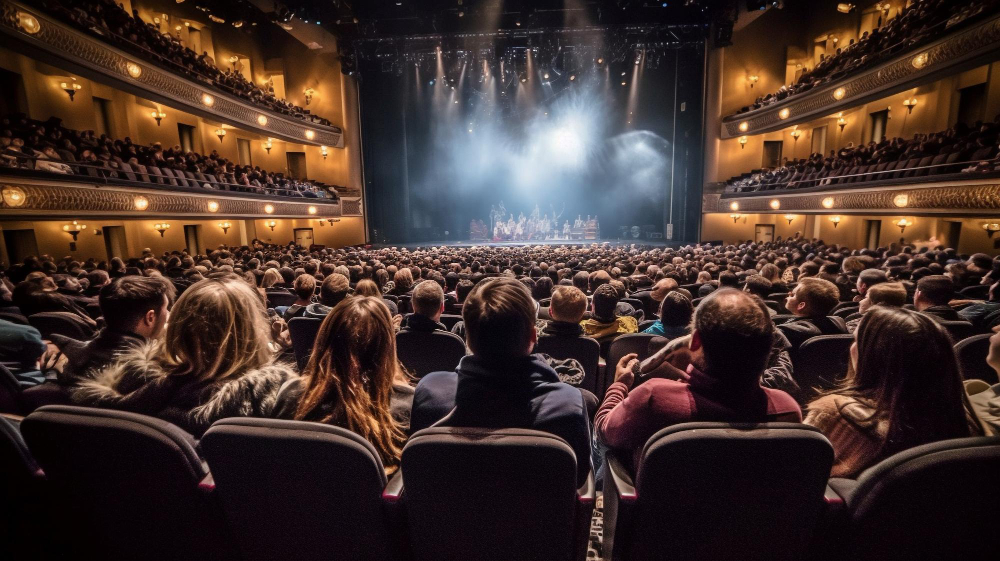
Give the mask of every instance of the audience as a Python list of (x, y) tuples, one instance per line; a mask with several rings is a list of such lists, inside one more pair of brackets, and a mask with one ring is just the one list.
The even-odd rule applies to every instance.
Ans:
[(694, 309), (690, 299), (679, 292), (672, 292), (667, 294), (661, 303), (659, 311), (659, 318), (649, 327), (642, 332), (673, 339), (689, 334), (690, 324)]
[(955, 297), (955, 288), (952, 279), (944, 275), (931, 275), (919, 279), (916, 286), (916, 291), (913, 298), (914, 308), (918, 311), (941, 320), (950, 321), (957, 321), (961, 319), (956, 310), (950, 307), (949, 302)]
[(557, 373), (538, 356), (530, 354), (538, 337), (535, 328), (535, 304), (524, 285), (512, 279), (501, 278), (482, 281), (472, 290), (463, 308), (467, 343), (473, 354), (462, 359), (455, 372), (436, 372), (424, 376), (417, 385), (412, 410), (411, 429), (415, 431), (433, 424), (440, 426), (535, 429), (552, 433), (565, 439), (576, 454), (578, 472), (577, 485), (583, 485), (590, 471), (590, 426), (583, 396), (579, 390), (559, 381)]
[(322, 319), (326, 317), (330, 311), (350, 294), (350, 285), (347, 277), (339, 273), (332, 273), (325, 277), (320, 287), (319, 302), (307, 305), (304, 316)]
[(857, 317), (846, 321), (849, 333), (855, 333), (859, 324), (866, 313), (875, 307), (902, 308), (907, 302), (907, 292), (902, 283), (894, 282), (886, 282), (871, 287), (865, 291), (865, 297), (859, 302)]
[(293, 285), (293, 292), (296, 296), (295, 302), (285, 310), (282, 316), (286, 322), (293, 318), (304, 316), (307, 309), (312, 303), (316, 287), (316, 278), (310, 274), (302, 274), (295, 278)]
[(317, 335), (312, 355), (301, 377), (291, 379), (281, 388), (275, 408), (275, 417), (332, 424), (349, 430), (363, 437), (375, 447), (387, 473), (391, 474), (398, 468), (400, 456), (410, 422), (410, 412), (414, 391), (404, 370), (396, 356), (395, 336), (389, 311), (379, 297), (350, 297), (337, 304), (325, 318)]
[(296, 375), (290, 366), (273, 362), (275, 350), (272, 346), (272, 328), (268, 325), (263, 304), (255, 291), (238, 276), (222, 274), (198, 282), (183, 292), (173, 307), (164, 336), (122, 353), (119, 360), (93, 375), (93, 379), (81, 380), (73, 398), (78, 404), (129, 411), (158, 417), (171, 422), (199, 437), (214, 421), (231, 416), (267, 417), (272, 414), (278, 391), (283, 384)]
[(611, 284), (604, 284), (597, 287), (593, 294), (592, 317), (581, 322), (585, 335), (603, 342), (616, 338), (619, 334), (634, 333), (638, 332), (638, 322), (634, 317), (627, 315), (616, 315), (616, 311), (619, 301), (618, 293)]
[(984, 332), (992, 330), (1000, 324), (1000, 289), (1000, 282), (994, 282), (990, 287), (988, 295), (988, 301), (983, 302), (981, 301), (973, 303), (958, 311), (958, 314), (961, 319), (971, 322), (976, 330), (980, 332)]
[(885, 457), (909, 448), (934, 441), (983, 434), (967, 405), (957, 360), (948, 333), (928, 316), (900, 308), (875, 307), (865, 314), (856, 332), (856, 340), (851, 349), (852, 372), (839, 388), (809, 404), (805, 422), (818, 428), (830, 439), (835, 451), (835, 461), (830, 476), (853, 478)]
[(793, 347), (797, 348), (809, 338), (819, 335), (842, 334), (847, 333), (846, 322), (841, 318), (829, 315), (839, 301), (839, 290), (832, 282), (819, 278), (802, 278), (786, 299), (785, 308), (796, 318), (779, 326)]
[(540, 337), (569, 337), (573, 338), (585, 336), (581, 322), (587, 309), (587, 297), (582, 291), (573, 286), (557, 286), (552, 292), (548, 313), (551, 319), (545, 324)]
[(440, 321), (445, 305), (445, 296), (442, 287), (436, 282), (427, 280), (417, 284), (413, 291), (411, 301), (413, 313), (406, 316), (403, 321), (402, 329), (412, 331), (449, 331)]
[(801, 421), (801, 411), (794, 399), (783, 391), (760, 387), (760, 379), (771, 352), (774, 327), (769, 317), (751, 295), (732, 289), (721, 289), (707, 296), (695, 310), (689, 348), (690, 361), (683, 370), (667, 361), (665, 353), (659, 353), (640, 373), (640, 384), (633, 389), (638, 362), (635, 354), (628, 355), (616, 366), (615, 381), (608, 390), (594, 420), (596, 438), (612, 450), (620, 451), (635, 470), (646, 441), (660, 429), (674, 424), (696, 421), (736, 422)]

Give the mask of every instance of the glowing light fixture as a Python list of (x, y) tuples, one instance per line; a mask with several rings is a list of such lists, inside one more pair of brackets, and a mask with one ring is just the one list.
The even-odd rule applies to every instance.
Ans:
[(755, 84), (759, 81), (759, 76), (757, 75), (752, 75), (748, 76), (747, 80), (750, 86), (750, 88), (753, 88)]
[(63, 231), (71, 235), (74, 241), (77, 241), (79, 234), (83, 231), (87, 229), (87, 224), (81, 224), (75, 220), (70, 224), (66, 224), (62, 226)]
[(141, 196), (135, 196), (133, 202), (134, 208), (139, 211), (144, 211), (148, 208), (149, 204), (148, 198)]
[(159, 110), (153, 110), (150, 116), (156, 120), (157, 126), (161, 126), (161, 121), (166, 115), (165, 113)]
[(793, 129), (790, 134), (792, 137), (794, 142), (797, 142), (798, 139), (801, 135), (802, 134), (800, 130), (796, 129)]
[(260, 115), (257, 117), (257, 121), (260, 126), (266, 126), (268, 122), (268, 118), (264, 115)]
[(274, 206), (271, 204), (266, 204), (264, 208), (265, 213), (269, 214), (273, 214), (275, 210)]
[(321, 154), (324, 160), (326, 160), (328, 156), (328, 150), (326, 146), (324, 145), (325, 146), (321, 146)]
[(136, 79), (140, 77), (142, 73), (142, 68), (137, 64), (130, 61), (126, 63), (126, 71), (131, 77)]
[(211, 107), (214, 105), (214, 97), (208, 93), (204, 93), (201, 98), (201, 102), (206, 106)]
[(738, 126), (738, 130), (741, 132), (747, 132), (749, 127), (749, 125), (748, 121), (741, 121)]
[(317, 210), (318, 210), (316, 206), (309, 206), (308, 209), (307, 208), (309, 214), (313, 215), (317, 214)]
[(780, 207), (780, 201), (777, 199), (772, 199), (769, 203), (770, 208), (774, 210), (778, 210)]
[(744, 215), (738, 213), (734, 213), (729, 215), (733, 220), (734, 224)]
[(833, 93), (833, 96), (835, 100), (841, 100), (845, 97), (846, 93), (846, 89), (842, 87), (838, 87), (840, 88), (835, 89)]
[(917, 105), (918, 101), (915, 97), (913, 98), (905, 99), (902, 103), (907, 109), (909, 114), (911, 115), (913, 108)]
[(893, 224), (899, 227), (902, 234), (905, 230), (905, 228), (914, 224), (914, 222), (905, 218), (901, 218), (901, 219), (893, 221)]
[(908, 194), (897, 194), (893, 199), (893, 203), (896, 207), (903, 208), (908, 205)]
[(739, 137), (738, 141), (741, 146), (741, 149), (745, 148), (745, 144), (746, 145), (748, 141), (748, 137), (746, 135)]
[(315, 136), (315, 132), (312, 130), (306, 130), (304, 134), (307, 139), (309, 140), (313, 140)]
[(833, 197), (827, 197), (823, 199), (822, 199), (821, 203), (823, 207), (828, 209), (833, 208), (834, 204), (834, 200)]
[(845, 13), (845, 14), (853, 12), (856, 6), (852, 3), (837, 3), (837, 11), (841, 13)]
[(269, 227), (272, 232), (273, 232), (275, 227), (276, 227), (277, 223), (275, 220), (272, 220), (265, 222), (265, 225)]
[(312, 99), (315, 94), (315, 90), (312, 88), (307, 88), (304, 92), (305, 100), (306, 102), (306, 106), (310, 104)]
[(740, 207), (739, 203), (734, 201), (729, 206), (730, 210), (735, 211), (739, 211)]
[(916, 69), (921, 69), (926, 65), (929, 60), (929, 56), (927, 52), (924, 52), (914, 57), (911, 63)]
[(789, 226), (792, 222), (797, 216), (793, 214), (786, 214), (782, 217), (788, 221)]
[(32, 15), (28, 13), (17, 11), (17, 17), (18, 25), (22, 31), (28, 34), (35, 34), (39, 32), (41, 28), (39, 21)]
[(218, 224), (221, 229), (223, 230), (224, 234), (227, 234), (229, 229), (233, 226), (232, 225), (229, 221), (225, 221)]
[(219, 128), (215, 130), (215, 133), (218, 137), (221, 143), (228, 132), (223, 128)]
[(73, 81), (68, 83), (66, 82), (61, 82), (60, 86), (68, 95), (71, 101), (74, 101), (74, 97), (76, 92), (82, 89), (82, 85), (78, 84), (73, 77)]
[(218, 202), (216, 201), (209, 201), (207, 205), (208, 210), (213, 213), (217, 212), (219, 210), (220, 206)]
[(170, 227), (170, 223), (160, 223), (154, 224), (154, 230), (158, 231), (163, 238), (165, 233)]
[(790, 109), (788, 108), (784, 108), (780, 110), (778, 114), (779, 118), (783, 120), (788, 118), (790, 115)]
[(263, 144), (264, 149), (266, 150), (267, 154), (269, 154), (273, 146), (272, 142), (270, 138), (268, 138)]
[(11, 207), (20, 207), (26, 202), (26, 195), (23, 190), (17, 187), (9, 186), (4, 186), (0, 194), (2, 197), (3, 203)]
[(837, 225), (838, 226), (841, 221), (841, 216), (837, 215), (833, 215), (829, 219), (836, 229)]
[(847, 121), (844, 117), (840, 117), (837, 122), (841, 132), (842, 132), (846, 125), (847, 125)]
[(1000, 223), (993, 222), (991, 223), (986, 223), (982, 224), (982, 227), (989, 238), (992, 238), (995, 233), (1000, 230)]

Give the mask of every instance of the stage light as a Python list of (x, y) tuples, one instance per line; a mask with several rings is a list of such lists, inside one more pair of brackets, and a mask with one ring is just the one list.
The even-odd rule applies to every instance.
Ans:
[(571, 74), (569, 78), (570, 81), (574, 81), (576, 79), (576, 75), (575, 74)]
[(604, 63), (604, 59), (601, 57), (599, 57), (596, 62), (597, 62), (598, 65), (600, 65)]
[(543, 74), (543, 78), (546, 80), (548, 80), (550, 76), (547, 72)]
[(621, 84), (622, 86), (626, 86), (627, 84), (627, 82), (626, 81), (622, 81)]

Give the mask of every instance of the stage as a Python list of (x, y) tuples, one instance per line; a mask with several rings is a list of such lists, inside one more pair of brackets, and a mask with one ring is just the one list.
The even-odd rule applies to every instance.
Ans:
[(410, 249), (447, 246), (464, 248), (480, 246), (497, 247), (553, 246), (578, 247), (587, 247), (593, 245), (606, 245), (614, 247), (632, 245), (657, 248), (675, 248), (694, 243), (660, 240), (644, 240), (606, 239), (604, 240), (550, 240), (528, 241), (451, 241), (443, 240), (414, 243), (406, 243), (370, 244), (374, 248), (380, 248), (393, 247)]

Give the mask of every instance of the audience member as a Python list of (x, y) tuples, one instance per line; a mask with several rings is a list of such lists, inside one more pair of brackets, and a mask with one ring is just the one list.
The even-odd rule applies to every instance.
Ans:
[(916, 286), (916, 291), (914, 295), (914, 308), (923, 313), (944, 321), (956, 321), (961, 319), (956, 310), (950, 307), (949, 302), (955, 297), (955, 290), (954, 283), (950, 277), (943, 275), (931, 275), (920, 278)]
[(622, 334), (638, 332), (638, 322), (633, 316), (617, 316), (615, 312), (619, 301), (617, 292), (609, 283), (598, 287), (593, 296), (592, 317), (581, 322), (585, 334), (601, 341), (611, 340)]
[(297, 298), (294, 303), (285, 310), (282, 316), (285, 321), (291, 320), (292, 318), (304, 316), (307, 309), (313, 302), (312, 301), (315, 294), (316, 281), (315, 277), (310, 274), (303, 274), (296, 277), (293, 284), (293, 291)]
[(338, 304), (348, 296), (350, 292), (350, 286), (347, 277), (339, 273), (332, 273), (325, 277), (320, 287), (319, 302), (309, 304), (306, 308), (304, 316), (322, 319)]
[(779, 326), (791, 344), (796, 349), (809, 338), (819, 335), (842, 334), (847, 333), (846, 322), (841, 318), (829, 315), (839, 300), (839, 289), (831, 282), (823, 279), (810, 277), (801, 279), (795, 288), (789, 295), (785, 304), (786, 309), (797, 318)]
[(442, 287), (436, 282), (427, 280), (419, 283), (413, 290), (411, 299), (412, 313), (403, 318), (402, 329), (412, 331), (449, 331), (440, 321), (445, 305), (444, 293)]
[(669, 292), (660, 304), (659, 319), (643, 332), (672, 339), (689, 334), (690, 324), (694, 309), (690, 299), (679, 292)]

